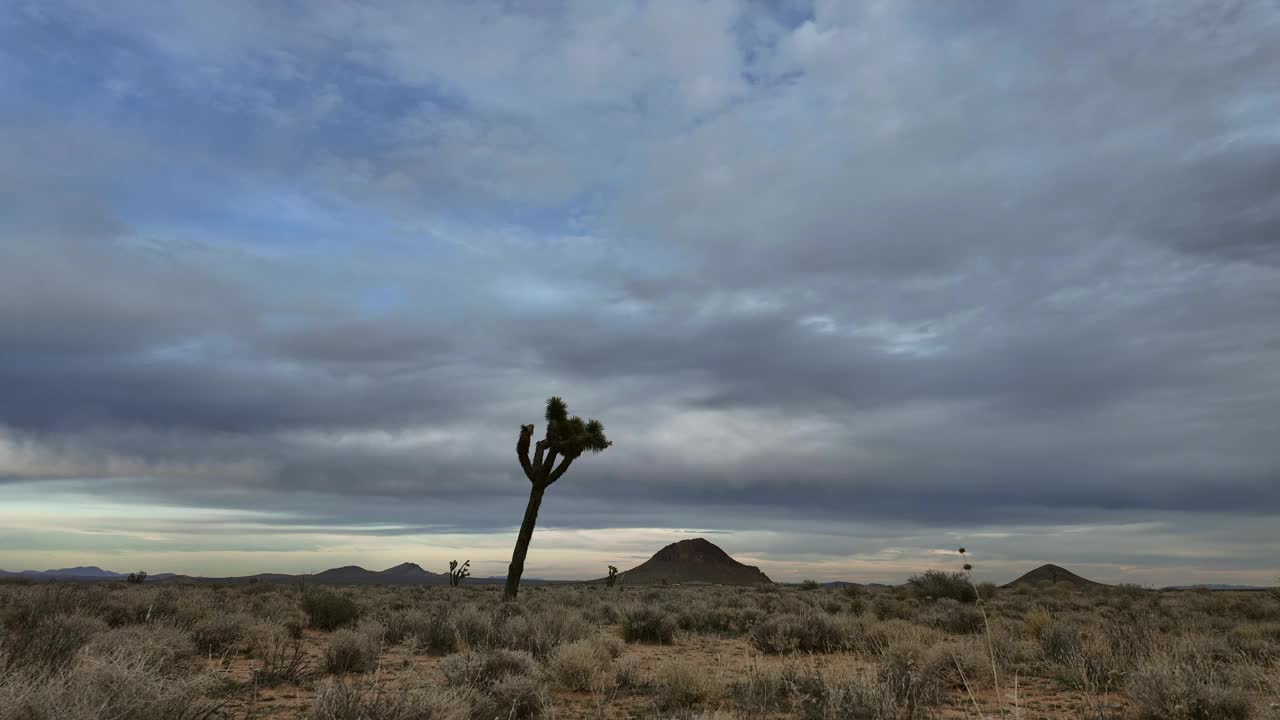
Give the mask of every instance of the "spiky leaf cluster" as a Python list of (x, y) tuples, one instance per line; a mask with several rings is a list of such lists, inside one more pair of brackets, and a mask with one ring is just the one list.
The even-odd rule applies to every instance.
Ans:
[(585, 420), (578, 416), (569, 417), (566, 403), (558, 396), (548, 398), (545, 415), (548, 426), (546, 438), (549, 448), (565, 458), (577, 458), (585, 452), (599, 453), (613, 444), (607, 438), (603, 424), (595, 419)]

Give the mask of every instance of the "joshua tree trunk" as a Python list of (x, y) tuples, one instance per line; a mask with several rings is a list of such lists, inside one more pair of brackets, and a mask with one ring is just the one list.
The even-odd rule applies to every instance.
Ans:
[[(538, 512), (546, 489), (556, 482), (584, 452), (599, 453), (613, 444), (605, 437), (603, 424), (596, 420), (585, 421), (576, 416), (568, 417), (566, 405), (558, 396), (547, 400), (546, 414), (547, 428), (545, 438), (533, 443), (534, 424), (522, 425), (516, 446), (517, 456), (524, 474), (531, 485), (531, 493), (514, 549), (504, 593), (504, 600), (514, 600), (517, 596), (525, 560), (536, 523)], [(530, 458), (531, 445), (535, 454)]]
[(535, 483), (532, 487), (530, 496), (514, 550), (504, 593), (504, 600), (512, 600), (516, 598), (525, 560), (540, 506), (545, 490), (545, 486)]

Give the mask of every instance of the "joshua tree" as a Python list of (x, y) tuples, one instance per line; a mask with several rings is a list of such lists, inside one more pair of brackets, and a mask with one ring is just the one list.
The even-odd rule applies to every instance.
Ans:
[(548, 487), (557, 481), (584, 452), (600, 453), (612, 444), (606, 437), (603, 424), (594, 419), (585, 421), (577, 416), (569, 416), (565, 402), (559, 397), (553, 396), (547, 400), (545, 415), (547, 426), (544, 438), (536, 442), (534, 457), (531, 461), (529, 453), (535, 426), (531, 424), (521, 426), (517, 447), (517, 455), (524, 473), (531, 484), (531, 493), (513, 553), (504, 594), (505, 601), (516, 598), (527, 552), (543, 495)]
[(606, 584), (608, 587), (612, 587), (616, 584), (618, 569), (614, 566), (610, 565), (608, 568), (608, 574), (606, 580)]
[(467, 560), (459, 567), (457, 560), (451, 560), (449, 564), (449, 583), (451, 587), (458, 587), (466, 577), (469, 577), (469, 560)]

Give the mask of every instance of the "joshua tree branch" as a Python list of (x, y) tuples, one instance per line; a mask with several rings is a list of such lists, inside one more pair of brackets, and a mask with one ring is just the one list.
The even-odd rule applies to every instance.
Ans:
[(540, 469), (543, 467), (544, 457), (544, 453), (549, 443), (546, 439), (537, 442), (533, 464), (534, 467)]
[[(535, 479), (534, 470), (529, 458), (529, 451), (531, 439), (534, 429), (532, 424), (522, 425), (517, 445), (517, 454), (522, 468), (528, 479), (532, 482)], [(541, 453), (541, 441), (539, 444), (539, 453)]]
[(560, 465), (549, 475), (546, 484), (549, 485), (553, 483), (561, 477), (568, 469), (573, 462), (574, 458), (570, 456), (565, 456)]

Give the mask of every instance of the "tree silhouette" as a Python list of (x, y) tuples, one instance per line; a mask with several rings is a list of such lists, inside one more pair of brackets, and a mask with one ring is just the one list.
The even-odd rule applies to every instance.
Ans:
[(504, 594), (505, 601), (516, 598), (525, 560), (543, 495), (548, 487), (562, 477), (576, 459), (585, 452), (600, 453), (612, 444), (606, 437), (603, 424), (594, 419), (585, 421), (577, 416), (569, 417), (566, 403), (558, 395), (547, 399), (545, 415), (547, 426), (544, 438), (536, 442), (534, 456), (531, 461), (529, 453), (535, 426), (531, 424), (521, 426), (517, 447), (517, 455), (524, 473), (531, 484), (531, 493), (513, 553)]
[(459, 567), (457, 560), (451, 560), (449, 564), (449, 583), (451, 587), (456, 587), (460, 585), (464, 579), (470, 576), (469, 569), (469, 560), (467, 560)]

